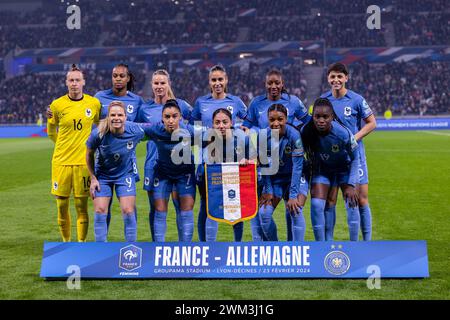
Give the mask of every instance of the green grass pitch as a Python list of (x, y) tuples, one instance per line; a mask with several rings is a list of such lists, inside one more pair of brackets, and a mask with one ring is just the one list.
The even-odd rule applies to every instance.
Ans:
[[(138, 280), (81, 281), (81, 290), (68, 290), (65, 281), (45, 281), (39, 277), (43, 246), (43, 241), (60, 241), (56, 220), (55, 201), (50, 194), (50, 163), (53, 146), (49, 139), (41, 138), (19, 139), (0, 139), (0, 194), (1, 214), (0, 257), (0, 299), (275, 299), (450, 299), (450, 131), (418, 132), (381, 132), (373, 132), (365, 141), (370, 175), (370, 200), (373, 216), (373, 240), (406, 240), (423, 239), (427, 241), (429, 258), (430, 278), (409, 280), (381, 280), (381, 289), (368, 290), (365, 279), (356, 280)], [(148, 221), (148, 199), (139, 182), (137, 199), (138, 215), (138, 241), (150, 241)], [(123, 241), (122, 220), (115, 204), (109, 241)], [(338, 215), (335, 236), (337, 240), (348, 239), (344, 208), (341, 199), (338, 205)], [(173, 209), (169, 212), (167, 241), (176, 241), (175, 215)], [(285, 239), (284, 209), (281, 205), (274, 215), (278, 225), (280, 238)], [(232, 240), (231, 226), (220, 225), (218, 237), (220, 241)], [(305, 209), (307, 228), (306, 240), (313, 240), (308, 203)], [(145, 155), (145, 142), (137, 148), (141, 174)], [(93, 241), (92, 206), (90, 202), (91, 224), (87, 241)], [(249, 223), (245, 223), (244, 241), (251, 240)], [(72, 222), (76, 214), (72, 206)], [(73, 227), (72, 236), (77, 235)]]

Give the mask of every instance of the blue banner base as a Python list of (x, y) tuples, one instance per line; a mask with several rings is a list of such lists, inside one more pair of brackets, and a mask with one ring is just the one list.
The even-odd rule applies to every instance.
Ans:
[(371, 277), (384, 278), (424, 278), (429, 277), (428, 261), (426, 241), (421, 241), (319, 242), (194, 242), (187, 243), (179, 242), (141, 242), (131, 243), (115, 242), (103, 243), (45, 242), (40, 276), (47, 279), (66, 279), (70, 277), (78, 277), (86, 279), (247, 279), (284, 278), (367, 278)]

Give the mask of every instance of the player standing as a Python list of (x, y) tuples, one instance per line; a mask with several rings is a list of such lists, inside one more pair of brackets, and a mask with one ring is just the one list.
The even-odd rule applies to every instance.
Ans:
[[(152, 122), (156, 123), (162, 121), (162, 110), (165, 103), (172, 98), (176, 100), (181, 110), (182, 118), (189, 121), (192, 107), (184, 99), (176, 99), (171, 86), (170, 77), (169, 73), (163, 69), (159, 69), (154, 72), (152, 76), (152, 89), (154, 97), (149, 101), (143, 104), (136, 119), (137, 122)], [(153, 182), (154, 172), (158, 156), (158, 150), (154, 141), (150, 140), (147, 143), (147, 151), (145, 163), (144, 185), (143, 188), (147, 191), (150, 208), (149, 213), (149, 221), (152, 238), (155, 241), (154, 232), (154, 226), (155, 208), (153, 200)], [(180, 211), (179, 199), (175, 189), (172, 193), (172, 200), (176, 211), (178, 235), (180, 240), (182, 236), (181, 222), (179, 221)]]
[[(217, 65), (211, 68), (209, 72), (209, 85), (211, 92), (210, 94), (200, 97), (196, 100), (190, 121), (191, 124), (197, 121), (201, 121), (202, 128), (213, 128), (213, 113), (218, 109), (222, 108), (228, 110), (232, 116), (232, 122), (234, 126), (237, 117), (244, 120), (247, 114), (246, 107), (242, 100), (238, 97), (230, 94), (227, 91), (228, 79), (227, 74), (223, 66)], [(203, 184), (199, 184), (200, 200), (200, 208), (198, 218), (198, 232), (200, 241), (206, 241), (205, 226), (207, 216), (206, 209), (206, 191), (202, 188)]]
[(91, 132), (93, 124), (99, 121), (101, 105), (97, 99), (83, 93), (85, 82), (82, 71), (72, 64), (72, 69), (66, 74), (66, 83), (69, 93), (53, 101), (50, 106), (53, 117), (48, 119), (47, 128), (49, 137), (55, 144), (52, 160), (52, 188), (51, 193), (56, 196), (58, 224), (64, 242), (71, 241), (71, 219), (69, 211), (69, 197), (73, 189), (75, 206), (77, 214), (77, 238), (79, 242), (85, 242), (89, 223), (89, 218), (87, 210), (87, 199), (89, 192), (90, 178), (85, 159), (86, 148), (85, 144)]
[[(328, 82), (332, 89), (320, 97), (329, 99), (337, 116), (346, 127), (350, 129), (358, 143), (358, 149), (360, 162), (359, 167), (359, 184), (358, 188), (359, 200), (358, 204), (360, 216), (362, 233), (364, 241), (370, 241), (372, 234), (372, 221), (371, 212), (368, 199), (368, 171), (364, 145), (362, 139), (376, 128), (376, 120), (369, 106), (364, 98), (358, 94), (346, 88), (346, 84), (349, 78), (349, 73), (347, 67), (341, 63), (334, 63), (328, 69), (327, 74)], [(326, 240), (332, 240), (336, 214), (335, 209), (338, 191), (337, 186), (330, 189), (325, 210), (326, 224)], [(364, 120), (364, 126), (360, 125)]]
[[(112, 88), (106, 90), (100, 91), (95, 94), (95, 97), (100, 100), (102, 106), (101, 119), (105, 118), (108, 113), (108, 107), (112, 101), (120, 101), (124, 103), (126, 107), (126, 113), (127, 121), (135, 121), (138, 113), (144, 101), (140, 96), (132, 92), (134, 89), (135, 76), (130, 72), (128, 65), (119, 62), (112, 70)], [(134, 153), (133, 158), (133, 169), (135, 176), (136, 182), (140, 181), (137, 164), (136, 156)], [(111, 216), (112, 196), (111, 201), (108, 207), (107, 222), (108, 227), (109, 227)], [(135, 212), (137, 214), (136, 209)]]
[(291, 216), (291, 224), (292, 236), (294, 241), (303, 241), (305, 233), (305, 221), (302, 213), (308, 191), (308, 185), (306, 180), (302, 179), (303, 147), (300, 133), (297, 128), (291, 125), (287, 124), (288, 118), (288, 113), (286, 107), (280, 104), (273, 104), (267, 110), (270, 129), (267, 139), (268, 146), (267, 149), (271, 151), (272, 135), (273, 130), (278, 130), (279, 134), (279, 140), (275, 148), (277, 150), (279, 158), (279, 169), (275, 175), (262, 175), (263, 185), (262, 193), (260, 200), (259, 218), (264, 234), (268, 241), (278, 241), (277, 228), (272, 216), (275, 209), (281, 200), (284, 199), (287, 210)]
[[(269, 127), (268, 113), (267, 111), (270, 106), (274, 104), (279, 104), (284, 105), (288, 113), (287, 117), (287, 121), (289, 124), (293, 124), (297, 121), (303, 125), (311, 119), (306, 108), (302, 102), (297, 96), (289, 94), (286, 90), (282, 74), (279, 70), (273, 69), (266, 74), (265, 83), (266, 94), (257, 96), (252, 100), (248, 108), (247, 118), (245, 120), (243, 124), (246, 128), (261, 129)], [(258, 225), (259, 219), (252, 219), (251, 222), (252, 228), (252, 232), (254, 240), (258, 240), (263, 237), (261, 227)], [(292, 240), (291, 220), (291, 214), (286, 207), (287, 238), (288, 242)], [(261, 191), (261, 186), (258, 189), (259, 196)]]
[(330, 101), (321, 97), (313, 103), (313, 120), (302, 128), (301, 132), (305, 150), (311, 163), (312, 170), (311, 187), (311, 217), (314, 235), (317, 241), (327, 240), (325, 234), (325, 207), (327, 195), (330, 188), (340, 186), (343, 192), (347, 213), (347, 219), (351, 241), (357, 241), (358, 237), (360, 220), (358, 206), (358, 199), (357, 188), (359, 180), (358, 168), (359, 159), (358, 145), (351, 131), (338, 121)]

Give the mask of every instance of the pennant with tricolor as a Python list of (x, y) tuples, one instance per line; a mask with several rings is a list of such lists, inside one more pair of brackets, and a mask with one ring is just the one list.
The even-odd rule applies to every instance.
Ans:
[(224, 163), (220, 164), (205, 164), (206, 189), (207, 193), (206, 199), (207, 203), (207, 213), (208, 217), (216, 221), (223, 222), (233, 225), (241, 221), (249, 220), (256, 216), (258, 207), (257, 192), (257, 182), (256, 163), (251, 163), (244, 165), (239, 165), (239, 163)]

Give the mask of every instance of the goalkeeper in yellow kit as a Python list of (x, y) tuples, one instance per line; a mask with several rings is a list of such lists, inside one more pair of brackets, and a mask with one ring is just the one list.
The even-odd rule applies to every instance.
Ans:
[(72, 189), (74, 196), (75, 206), (77, 214), (77, 238), (79, 242), (85, 242), (87, 234), (89, 222), (87, 208), (87, 202), (89, 194), (90, 178), (85, 159), (86, 151), (86, 142), (91, 132), (93, 123), (98, 124), (101, 107), (100, 101), (92, 96), (82, 93), (85, 82), (83, 74), (74, 64), (66, 77), (66, 83), (69, 93), (53, 101), (50, 106), (52, 117), (48, 119), (47, 128), (49, 137), (55, 144), (52, 160), (52, 186), (51, 193), (56, 196), (58, 225), (64, 242), (71, 241), (71, 217), (69, 211), (69, 199)]

